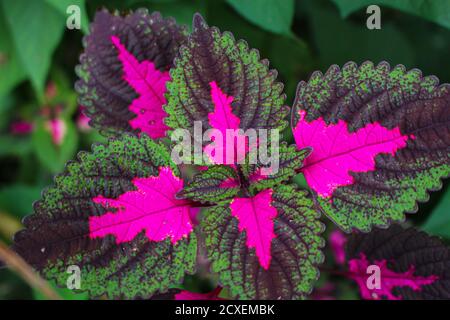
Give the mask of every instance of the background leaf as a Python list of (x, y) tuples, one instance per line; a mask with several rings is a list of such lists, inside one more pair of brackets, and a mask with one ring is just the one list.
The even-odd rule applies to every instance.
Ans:
[(0, 4), (0, 37), (2, 40), (0, 43), (0, 97), (4, 96), (7, 93), (16, 85), (22, 81), (26, 78), (26, 74), (23, 69), (12, 40), (9, 32), (9, 28), (6, 22), (5, 14), (2, 6)]
[(63, 121), (66, 127), (66, 132), (62, 141), (61, 145), (56, 145), (53, 140), (51, 134), (47, 128), (45, 122), (41, 121), (38, 123), (37, 127), (33, 133), (33, 138), (32, 136), (34, 151), (38, 158), (52, 173), (56, 173), (60, 171), (64, 168), (64, 164), (74, 156), (77, 150), (78, 134), (73, 123), (64, 118)]
[(450, 240), (450, 189), (447, 185), (446, 191), (443, 193), (441, 201), (435, 207), (426, 221), (422, 226), (423, 230), (432, 234), (444, 237)]
[[(31, 204), (40, 198), (42, 188), (39, 186), (31, 186), (20, 184), (15, 184), (0, 189), (0, 211), (4, 211), (16, 217), (22, 218), (31, 213), (33, 209)], [(20, 198), (20, 201), (16, 200)]]
[(262, 28), (275, 33), (279, 33), (290, 34), (290, 28), (292, 23), (294, 11), (294, 0), (288, 0), (279, 1), (275, 0), (262, 0), (258, 1), (246, 0), (226, 0), (230, 5), (243, 16), (253, 23)]
[(84, 33), (88, 33), (89, 31), (89, 22), (86, 10), (85, 9), (85, 0), (44, 0), (47, 4), (53, 7), (58, 10), (61, 14), (67, 18), (70, 14), (67, 14), (67, 8), (71, 5), (75, 5), (79, 7), (80, 9), (81, 28)]
[(374, 4), (390, 7), (410, 13), (432, 21), (445, 27), (450, 28), (450, 19), (448, 12), (450, 9), (450, 3), (445, 0), (435, 0), (431, 1), (425, 0), (413, 0), (415, 1), (407, 0), (332, 0), (339, 8), (343, 17), (346, 17), (355, 11), (368, 6)]
[(32, 83), (37, 95), (42, 101), (45, 82), (50, 65), (52, 54), (58, 43), (63, 33), (65, 26), (65, 18), (54, 8), (48, 5), (44, 5), (39, 1), (18, 0), (13, 2), (2, 0), (1, 3), (10, 30), (17, 55), (23, 68), (26, 72)]
[[(399, 29), (396, 25), (389, 20), (384, 19), (382, 29), (373, 31), (366, 28), (364, 19), (359, 19), (358, 21), (342, 20), (336, 12), (327, 4), (323, 4), (319, 1), (306, 1), (305, 8), (310, 16), (309, 22), (320, 59), (320, 68), (325, 69), (334, 64), (340, 65), (350, 61), (361, 63), (367, 60), (378, 62), (385, 60), (393, 65), (400, 63), (409, 67), (413, 67), (415, 58), (413, 44), (407, 37), (404, 31)], [(395, 43), (395, 46), (387, 46), (386, 43)]]

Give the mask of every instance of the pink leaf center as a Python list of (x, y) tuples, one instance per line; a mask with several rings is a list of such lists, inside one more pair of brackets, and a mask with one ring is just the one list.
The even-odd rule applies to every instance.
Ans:
[(111, 41), (117, 49), (119, 53), (118, 57), (123, 66), (124, 78), (131, 87), (135, 90), (139, 97), (133, 100), (128, 109), (138, 116), (129, 121), (130, 126), (134, 129), (138, 129), (146, 133), (153, 138), (159, 138), (164, 136), (169, 127), (164, 124), (163, 120), (167, 115), (163, 107), (166, 103), (164, 95), (166, 91), (166, 84), (170, 79), (169, 71), (160, 72), (151, 61), (145, 61), (139, 62), (125, 47), (117, 36), (111, 36)]
[(300, 110), (300, 119), (294, 130), (294, 137), (298, 148), (313, 147), (313, 152), (306, 160), (302, 171), (309, 186), (321, 196), (325, 198), (331, 197), (335, 189), (341, 186), (350, 185), (355, 181), (350, 172), (366, 172), (375, 170), (375, 157), (382, 152), (394, 156), (397, 150), (406, 147), (406, 141), (410, 138), (414, 139), (414, 136), (402, 135), (398, 127), (390, 130), (375, 122), (357, 130), (356, 132), (350, 133), (345, 121), (339, 120), (337, 124), (331, 124), (327, 125), (323, 119), (319, 118), (311, 122), (306, 122), (306, 111)]
[(250, 198), (234, 198), (230, 205), (232, 215), (238, 219), (239, 223), (239, 231), (241, 232), (245, 230), (247, 237), (247, 247), (251, 248), (255, 248), (257, 256), (262, 267), (267, 270), (269, 268), (271, 259), (271, 243), (273, 238), (275, 238), (274, 229), (274, 224), (273, 220), (277, 215), (277, 210), (271, 205), (273, 192), (271, 189), (267, 189)]
[(240, 126), (240, 118), (232, 113), (232, 108), (231, 104), (234, 98), (223, 93), (221, 89), (218, 86), (214, 81), (210, 83), (211, 89), (211, 98), (214, 105), (214, 111), (208, 114), (209, 123), (212, 129), (214, 129), (221, 134), (221, 138), (213, 135), (212, 133), (209, 137), (213, 142), (204, 147), (204, 151), (214, 164), (229, 164), (233, 165), (243, 160), (246, 154), (249, 150), (249, 143), (248, 139), (243, 133), (238, 131)]
[(437, 276), (433, 275), (426, 277), (414, 276), (415, 268), (412, 264), (409, 269), (409, 270), (403, 273), (398, 273), (391, 270), (387, 267), (387, 260), (376, 261), (371, 265), (377, 265), (380, 269), (380, 288), (376, 288), (370, 289), (368, 285), (368, 278), (373, 276), (371, 273), (367, 274), (367, 270), (370, 264), (365, 255), (362, 252), (359, 259), (353, 259), (349, 261), (349, 277), (357, 282), (363, 299), (372, 299), (377, 300), (384, 298), (391, 300), (402, 300), (401, 296), (395, 296), (392, 290), (396, 287), (408, 287), (416, 291), (421, 291), (422, 286), (431, 284), (437, 280)]
[(138, 190), (125, 192), (116, 199), (109, 199), (99, 196), (93, 199), (94, 202), (100, 204), (107, 209), (114, 208), (116, 212), (108, 212), (100, 216), (93, 216), (89, 218), (90, 238), (100, 238), (110, 235), (115, 235), (117, 243), (132, 241), (138, 234), (144, 230), (148, 239), (154, 241), (162, 241), (169, 237), (174, 244), (192, 231), (191, 212), (189, 203), (184, 200), (179, 200), (174, 197), (183, 187), (183, 181), (175, 176), (169, 167), (161, 167), (159, 171), (159, 176), (133, 179), (133, 183)]

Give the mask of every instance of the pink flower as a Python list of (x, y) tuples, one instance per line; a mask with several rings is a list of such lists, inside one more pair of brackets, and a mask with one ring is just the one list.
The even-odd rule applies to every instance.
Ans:
[(53, 119), (47, 120), (45, 127), (50, 133), (52, 137), (52, 140), (55, 145), (61, 145), (65, 136), (67, 131), (67, 127), (65, 121), (59, 118), (55, 118), (57, 119)]

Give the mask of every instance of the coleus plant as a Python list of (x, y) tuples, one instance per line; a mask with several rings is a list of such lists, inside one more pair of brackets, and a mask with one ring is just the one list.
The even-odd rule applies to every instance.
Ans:
[[(343, 230), (366, 232), (377, 226), (387, 227), (392, 221), (403, 221), (405, 212), (417, 211), (417, 201), (427, 201), (428, 192), (440, 188), (442, 178), (449, 176), (450, 136), (450, 86), (438, 84), (436, 77), (423, 77), (418, 70), (407, 71), (401, 65), (391, 69), (387, 63), (347, 64), (341, 69), (334, 65), (324, 74), (315, 72), (308, 82), (300, 82), (291, 112), (291, 124), (296, 144), (280, 143), (278, 171), (262, 175), (262, 164), (247, 161), (250, 149), (260, 145), (248, 145), (242, 153), (235, 155), (234, 163), (225, 165), (220, 158), (207, 163), (191, 180), (183, 177), (184, 167), (176, 165), (171, 156), (173, 132), (177, 129), (194, 130), (195, 122), (222, 132), (228, 129), (283, 129), (287, 127), (289, 110), (284, 101), (283, 85), (276, 81), (277, 72), (242, 40), (236, 41), (232, 34), (207, 25), (200, 15), (195, 15), (191, 34), (172, 19), (142, 9), (124, 16), (98, 11), (84, 42), (86, 48), (77, 71), (80, 79), (75, 85), (92, 126), (111, 138), (106, 145), (93, 145), (91, 152), (80, 152), (77, 161), (68, 163), (65, 172), (55, 177), (55, 185), (46, 190), (34, 207), (35, 213), (24, 220), (25, 229), (15, 235), (14, 249), (47, 278), (65, 286), (68, 266), (77, 265), (81, 268), (82, 288), (95, 297), (128, 298), (173, 297), (183, 299), (218, 298), (219, 290), (201, 296), (177, 290), (186, 275), (196, 272), (197, 255), (205, 251), (212, 272), (217, 273), (220, 285), (227, 288), (231, 297), (245, 299), (294, 299), (307, 297), (319, 275), (318, 266), (324, 261), (321, 212)], [(412, 266), (391, 266), (387, 256), (353, 248), (350, 252), (355, 270), (377, 262), (391, 274), (403, 274), (420, 282), (417, 287), (408, 286), (415, 292), (423, 291), (422, 297), (442, 297), (433, 288), (437, 285), (450, 290), (442, 269), (422, 272), (420, 259), (407, 261)], [(302, 172), (312, 191), (300, 190), (290, 179)], [(434, 257), (430, 263), (441, 264), (449, 258), (448, 253)], [(399, 298), (395, 293), (383, 291), (378, 296), (386, 298)], [(409, 247), (406, 242), (394, 258), (402, 259), (402, 248)], [(402, 298), (418, 297), (406, 292)], [(401, 230), (391, 228), (395, 234), (403, 234)], [(391, 283), (386, 291), (398, 287)]]

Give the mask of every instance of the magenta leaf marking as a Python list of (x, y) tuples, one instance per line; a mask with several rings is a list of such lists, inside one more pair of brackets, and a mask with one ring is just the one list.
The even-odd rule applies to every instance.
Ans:
[(275, 238), (274, 229), (274, 224), (273, 219), (277, 216), (277, 212), (276, 208), (272, 206), (272, 195), (273, 191), (271, 189), (267, 189), (250, 198), (234, 198), (230, 205), (232, 216), (236, 217), (239, 221), (239, 231), (241, 232), (245, 230), (247, 234), (247, 247), (256, 249), (256, 254), (262, 267), (267, 270), (269, 268), (271, 259), (271, 243), (273, 238)]
[(234, 98), (223, 93), (216, 83), (215, 81), (210, 82), (211, 92), (211, 98), (214, 105), (214, 111), (208, 114), (208, 118), (211, 128), (219, 131), (222, 136), (222, 141), (218, 141), (213, 133), (209, 138), (214, 142), (205, 146), (204, 151), (214, 164), (235, 164), (242, 161), (248, 151), (248, 139), (242, 134), (236, 131), (236, 133), (231, 139), (227, 137), (227, 130), (239, 130), (240, 122), (240, 118), (232, 113), (232, 108), (231, 104)]
[[(357, 282), (363, 299), (371, 299), (378, 300), (384, 298), (391, 300), (402, 300), (402, 296), (395, 296), (392, 291), (394, 287), (408, 287), (416, 291), (421, 291), (422, 286), (431, 284), (438, 280), (437, 276), (433, 275), (426, 277), (418, 276), (414, 276), (415, 269), (414, 264), (410, 266), (409, 270), (403, 273), (398, 273), (393, 271), (388, 268), (386, 260), (376, 261), (373, 263), (369, 263), (364, 253), (360, 253), (360, 259), (353, 259), (348, 262), (349, 266), (349, 277)], [(377, 265), (380, 269), (380, 288), (369, 289), (367, 285), (367, 278), (372, 275), (367, 273), (367, 269), (369, 265)]]
[(300, 119), (294, 130), (294, 138), (299, 149), (310, 147), (314, 148), (311, 154), (306, 160), (302, 171), (309, 186), (321, 196), (325, 198), (331, 197), (335, 189), (341, 186), (350, 185), (355, 181), (349, 172), (366, 172), (375, 170), (375, 157), (381, 153), (387, 153), (394, 156), (397, 150), (406, 147), (406, 141), (410, 138), (414, 140), (414, 136), (402, 135), (398, 127), (390, 130), (376, 122), (359, 129), (351, 134), (345, 121), (339, 120), (337, 124), (326, 124), (322, 117), (310, 122), (305, 121), (306, 111), (300, 110)]
[(134, 129), (138, 129), (146, 133), (152, 138), (157, 138), (164, 137), (169, 127), (163, 121), (167, 115), (163, 108), (166, 103), (164, 95), (166, 91), (166, 82), (170, 81), (170, 76), (168, 71), (162, 72), (156, 69), (154, 63), (150, 61), (145, 61), (139, 62), (124, 46), (116, 36), (111, 36), (111, 41), (119, 52), (118, 57), (123, 66), (124, 78), (127, 82), (139, 95), (129, 106), (129, 110), (138, 116), (129, 121), (130, 126)]
[(209, 125), (214, 128), (220, 130), (224, 134), (227, 129), (239, 129), (240, 121), (239, 117), (233, 114), (231, 104), (234, 98), (223, 93), (214, 81), (210, 83), (211, 91), (211, 97), (215, 108), (213, 112), (208, 114)]
[(200, 293), (192, 292), (184, 290), (181, 291), (174, 296), (175, 300), (226, 300), (218, 297), (221, 291), (222, 291), (222, 287), (218, 286), (220, 287), (218, 287), (212, 291), (207, 293)]
[(175, 195), (183, 188), (183, 181), (174, 175), (170, 167), (161, 167), (159, 171), (159, 176), (133, 179), (133, 183), (138, 190), (125, 192), (116, 199), (109, 199), (99, 196), (93, 199), (94, 202), (100, 204), (106, 208), (114, 208), (116, 212), (108, 212), (100, 216), (93, 216), (89, 218), (90, 238), (100, 238), (110, 235), (115, 235), (117, 243), (132, 241), (138, 234), (144, 230), (148, 239), (154, 241), (162, 241), (169, 237), (173, 244), (184, 237), (187, 237), (193, 228), (190, 206), (187, 201), (175, 199)]

